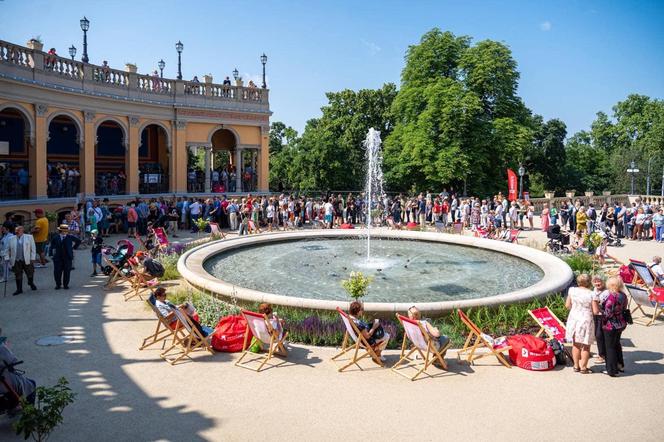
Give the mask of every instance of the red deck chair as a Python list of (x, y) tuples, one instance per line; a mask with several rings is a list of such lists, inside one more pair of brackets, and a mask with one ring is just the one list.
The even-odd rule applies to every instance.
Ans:
[[(395, 314), (404, 328), (404, 336), (399, 360), (392, 368), (393, 371), (413, 381), (422, 373), (432, 377), (427, 371), (430, 366), (438, 362), (441, 367), (446, 370), (447, 365), (444, 359), (445, 353), (452, 343), (449, 340), (446, 345), (440, 349), (436, 349), (434, 342), (420, 322), (409, 318), (399, 314)], [(415, 369), (422, 364), (422, 367), (412, 376), (405, 374), (403, 370), (410, 367)], [(420, 360), (412, 359), (411, 355), (416, 352), (421, 356)], [(409, 349), (408, 341), (411, 344)]]

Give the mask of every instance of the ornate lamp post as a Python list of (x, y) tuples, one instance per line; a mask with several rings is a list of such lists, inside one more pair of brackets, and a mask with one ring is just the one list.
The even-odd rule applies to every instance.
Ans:
[(634, 160), (632, 160), (630, 164), (630, 167), (625, 171), (630, 174), (631, 174), (631, 193), (629, 194), (634, 195), (635, 193), (635, 176), (639, 171), (640, 170), (636, 168), (636, 164)]
[(661, 192), (661, 196), (664, 197), (664, 166), (663, 168), (662, 177)]
[(647, 166), (647, 185), (646, 194), (649, 195), (651, 194), (651, 186), (650, 175), (651, 161), (655, 158), (651, 156), (648, 161)]
[(239, 77), (239, 72), (237, 68), (235, 68), (232, 72), (234, 79), (237, 81)]
[(266, 68), (267, 56), (263, 53), (260, 58), (260, 60), (262, 64), (263, 71), (262, 80), (262, 88), (265, 89), (266, 89)]
[(84, 33), (83, 48), (82, 62), (87, 63), (89, 62), (89, 59), (87, 51), (87, 32), (89, 29), (90, 22), (84, 15), (84, 18), (80, 20), (80, 26)]
[(522, 164), (520, 164), (518, 169), (518, 173), (520, 178), (519, 185), (519, 199), (522, 199), (523, 191), (523, 176), (525, 175), (526, 171)]
[(183, 45), (181, 41), (178, 41), (175, 46), (178, 53), (178, 73), (177, 78), (178, 80), (182, 80), (181, 61), (181, 54), (183, 50)]
[(73, 62), (77, 51), (77, 49), (73, 44), (70, 48), (69, 46), (69, 54), (72, 60)]
[(163, 70), (165, 67), (165, 63), (163, 59), (160, 59), (159, 63), (158, 61), (158, 66), (160, 70), (160, 78), (163, 78)]

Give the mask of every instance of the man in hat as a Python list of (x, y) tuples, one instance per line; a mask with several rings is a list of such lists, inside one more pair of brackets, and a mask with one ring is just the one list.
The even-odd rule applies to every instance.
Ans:
[(24, 233), (24, 226), (17, 226), (15, 230), (15, 235), (9, 239), (8, 255), (9, 259), (9, 265), (12, 269), (15, 275), (16, 285), (16, 291), (12, 294), (15, 296), (22, 293), (23, 279), (23, 273), (25, 273), (28, 279), (28, 284), (33, 291), (37, 289), (33, 281), (34, 271), (33, 261), (36, 259), (36, 249), (34, 240), (32, 235)]
[(53, 258), (54, 268), (54, 277), (56, 285), (55, 289), (58, 290), (62, 287), (65, 289), (69, 289), (70, 274), (72, 269), (74, 254), (74, 248), (80, 244), (80, 240), (69, 233), (69, 227), (65, 224), (61, 224), (58, 228), (58, 234), (52, 238), (50, 246), (50, 253)]
[(38, 208), (33, 211), (36, 217), (35, 225), (31, 232), (33, 236), (36, 247), (37, 254), (39, 255), (39, 263), (34, 266), (38, 268), (44, 267), (48, 261), (45, 255), (45, 247), (48, 239), (49, 231), (49, 223), (42, 208)]

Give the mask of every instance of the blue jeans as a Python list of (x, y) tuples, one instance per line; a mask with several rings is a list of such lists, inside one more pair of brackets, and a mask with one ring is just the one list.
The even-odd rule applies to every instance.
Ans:
[(660, 226), (656, 226), (656, 240), (659, 241), (664, 241), (664, 225)]

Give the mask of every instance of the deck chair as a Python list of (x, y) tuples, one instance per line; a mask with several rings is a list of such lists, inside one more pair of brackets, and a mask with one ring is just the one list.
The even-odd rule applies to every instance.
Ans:
[(111, 274), (109, 275), (104, 287), (105, 290), (109, 290), (118, 285), (125, 282), (132, 284), (132, 275), (129, 267), (125, 266), (122, 267), (118, 266), (110, 260), (104, 257), (104, 261), (111, 269)]
[[(267, 315), (244, 310), (241, 313), (247, 322), (247, 326), (244, 339), (243, 348), (243, 354), (235, 364), (237, 366), (249, 369), (258, 372), (262, 369), (275, 354), (286, 358), (288, 353), (284, 345), (284, 341), (288, 333), (280, 332), (272, 327)], [(244, 358), (250, 354), (256, 355), (249, 350), (251, 343), (249, 337), (250, 333), (263, 344), (267, 345), (267, 353), (263, 356), (242, 362)], [(259, 362), (258, 367), (252, 366)]]
[(384, 364), (377, 355), (373, 348), (359, 330), (347, 313), (337, 307), (337, 310), (340, 315), (346, 329), (342, 344), (341, 352), (331, 358), (336, 360), (343, 355), (349, 352), (353, 352), (350, 362), (337, 370), (341, 372), (352, 365), (357, 365), (360, 370), (364, 370), (357, 362), (369, 356), (377, 365), (384, 366)]
[(510, 229), (509, 234), (509, 242), (512, 243), (518, 244), (519, 229)]
[(171, 346), (159, 355), (173, 366), (184, 358), (191, 359), (190, 354), (196, 351), (208, 351), (212, 354), (215, 354), (210, 342), (212, 334), (206, 337), (198, 330), (189, 317), (178, 309), (173, 310), (178, 321), (178, 324), (173, 333), (173, 340)]
[(226, 236), (220, 228), (218, 224), (216, 223), (209, 223), (211, 231), (211, 235), (216, 236), (221, 236), (222, 240), (226, 238)]
[(141, 237), (137, 232), (136, 234), (135, 232), (134, 237), (138, 243), (139, 248), (143, 250), (144, 252), (149, 253), (150, 251), (147, 246), (145, 242), (144, 242)]
[(142, 295), (145, 291), (152, 293), (154, 288), (159, 284), (159, 280), (156, 278), (150, 278), (146, 277), (145, 273), (140, 270), (137, 259), (133, 257), (128, 259), (128, 264), (131, 270), (131, 276), (128, 278), (131, 285), (130, 289), (124, 294), (124, 300), (127, 301), (136, 297), (143, 301)]
[(436, 221), (435, 224), (435, 231), (438, 233), (444, 233), (446, 230), (446, 224), (440, 221)]
[(453, 223), (453, 233), (458, 234), (462, 234), (463, 228), (463, 224), (460, 222), (457, 222)]
[(555, 339), (561, 343), (566, 356), (572, 361), (572, 357), (569, 348), (573, 346), (573, 343), (566, 340), (566, 328), (563, 322), (550, 310), (548, 306), (537, 308), (538, 309), (529, 310), (529, 313), (540, 327), (535, 336), (540, 337), (543, 333), (550, 339)]
[(157, 317), (157, 325), (154, 333), (144, 338), (143, 342), (139, 349), (142, 350), (162, 341), (162, 350), (164, 350), (166, 342), (169, 338), (174, 342), (175, 327), (172, 327), (161, 314), (154, 304), (154, 298), (152, 297), (146, 301), (146, 302)]
[[(411, 319), (400, 314), (396, 314), (397, 318), (404, 328), (404, 334), (399, 361), (392, 367), (392, 371), (401, 375), (413, 381), (422, 373), (432, 377), (427, 371), (430, 366), (438, 362), (443, 369), (447, 370), (447, 365), (444, 359), (445, 352), (452, 345), (450, 340), (444, 347), (437, 350), (432, 339), (429, 335), (424, 327), (419, 321)], [(407, 368), (413, 368), (417, 369), (419, 365), (423, 366), (412, 376), (407, 375), (404, 371)], [(421, 356), (421, 360), (411, 359), (411, 355), (416, 352)]]
[(630, 266), (635, 270), (636, 274), (636, 278), (639, 282), (641, 284), (651, 289), (656, 288), (662, 288), (662, 286), (659, 282), (656, 276), (645, 262), (632, 259), (630, 259)]
[[(506, 342), (504, 337), (494, 339), (482, 332), (467, 316), (462, 310), (458, 309), (458, 315), (462, 322), (466, 325), (469, 330), (469, 334), (462, 349), (458, 351), (457, 356), (460, 360), (464, 354), (467, 362), (472, 365), (474, 361), (483, 357), (492, 355), (496, 357), (501, 364), (510, 369), (511, 365), (502, 353), (512, 348)], [(476, 350), (484, 348), (488, 351), (480, 354), (476, 354)]]
[(638, 287), (627, 283), (625, 286), (631, 299), (630, 302), (634, 300), (635, 306), (631, 313), (635, 313), (638, 309), (647, 319), (649, 315), (643, 310), (643, 306), (648, 306), (654, 308), (654, 310), (649, 320), (645, 325), (649, 326), (653, 324), (658, 317), (664, 315), (664, 291), (658, 290), (650, 290), (646, 288)]

